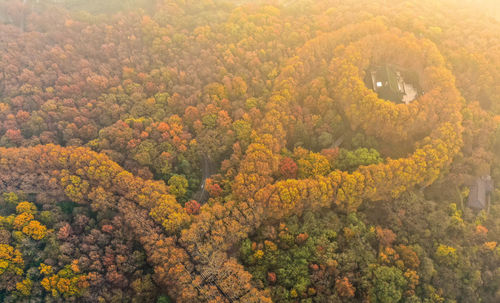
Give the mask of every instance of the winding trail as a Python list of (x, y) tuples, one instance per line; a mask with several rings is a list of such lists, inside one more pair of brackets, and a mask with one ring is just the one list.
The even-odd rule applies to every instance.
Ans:
[(210, 159), (205, 153), (201, 158), (202, 167), (201, 172), (202, 170), (202, 180), (200, 185), (200, 189), (193, 195), (193, 199), (197, 201), (202, 205), (206, 203), (208, 201), (209, 195), (208, 191), (206, 189), (206, 181), (210, 176), (216, 172), (215, 165), (216, 164), (212, 161)]

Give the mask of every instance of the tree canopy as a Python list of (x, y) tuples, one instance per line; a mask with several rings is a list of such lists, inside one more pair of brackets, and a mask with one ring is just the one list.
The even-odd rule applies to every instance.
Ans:
[[(491, 2), (412, 0), (185, 1), (173, 0), (109, 1), (38, 1), (2, 0), (0, 8), (0, 302), (10, 302), (384, 302), (500, 302), (500, 189), (496, 184), (484, 209), (470, 209), (466, 201), (477, 179), (487, 176), (500, 183), (500, 24)], [(389, 66), (419, 89), (416, 99), (406, 105), (381, 98), (365, 81), (373, 66)]]

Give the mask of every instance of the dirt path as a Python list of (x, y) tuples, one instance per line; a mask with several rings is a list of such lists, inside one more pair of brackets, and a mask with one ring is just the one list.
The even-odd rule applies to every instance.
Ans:
[(202, 204), (206, 203), (209, 197), (209, 195), (205, 187), (206, 181), (212, 174), (216, 172), (215, 165), (209, 158), (208, 156), (204, 155), (203, 155), (201, 160), (202, 168), (201, 166), (202, 172), (202, 180), (200, 185), (200, 189), (193, 195), (193, 199), (197, 201), (201, 204)]

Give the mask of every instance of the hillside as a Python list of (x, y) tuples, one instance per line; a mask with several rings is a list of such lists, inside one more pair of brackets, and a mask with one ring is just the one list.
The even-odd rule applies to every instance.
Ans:
[(500, 10), (496, 1), (445, 0), (196, 1), (186, 0), (95, 1), (39, 1), (1, 0), (0, 5), (0, 302), (379, 302), (500, 302), (500, 71)]

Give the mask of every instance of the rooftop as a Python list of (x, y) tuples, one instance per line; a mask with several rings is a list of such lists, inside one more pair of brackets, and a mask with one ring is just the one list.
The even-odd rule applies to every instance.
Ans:
[(409, 81), (405, 81), (401, 71), (394, 67), (389, 65), (385, 65), (383, 66), (374, 66), (369, 69), (365, 81), (366, 84), (378, 94), (380, 98), (386, 99), (398, 103), (403, 103), (408, 104), (417, 98), (418, 94), (418, 89)]
[(487, 207), (488, 202), (490, 195), (494, 188), (493, 185), (493, 181), (489, 175), (487, 176), (483, 176), (477, 179), (472, 186), (471, 186), (467, 204), (470, 208), (477, 209), (483, 209)]

